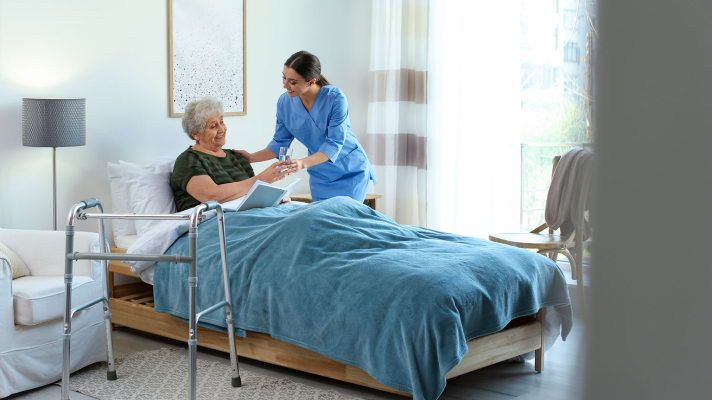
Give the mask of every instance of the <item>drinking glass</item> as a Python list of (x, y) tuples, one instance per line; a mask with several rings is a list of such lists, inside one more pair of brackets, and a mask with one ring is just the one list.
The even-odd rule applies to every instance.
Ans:
[(289, 147), (280, 147), (279, 160), (283, 162), (289, 161), (292, 157), (292, 153), (293, 149)]
[(280, 149), (279, 160), (284, 163), (285, 162), (289, 161), (292, 157), (292, 151), (293, 149), (289, 147), (280, 147)]

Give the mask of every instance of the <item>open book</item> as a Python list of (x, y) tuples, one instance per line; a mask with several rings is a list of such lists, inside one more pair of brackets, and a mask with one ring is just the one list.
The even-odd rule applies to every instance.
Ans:
[(297, 178), (284, 188), (261, 181), (257, 180), (248, 193), (244, 196), (221, 205), (225, 211), (242, 211), (254, 208), (262, 208), (276, 206), (281, 202), (283, 198), (288, 196), (302, 178)]

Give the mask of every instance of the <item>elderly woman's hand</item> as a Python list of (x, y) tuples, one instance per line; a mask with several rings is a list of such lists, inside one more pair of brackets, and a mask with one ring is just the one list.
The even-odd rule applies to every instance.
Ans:
[(281, 161), (277, 161), (264, 170), (264, 171), (257, 175), (257, 179), (268, 183), (272, 183), (280, 180), (286, 177), (289, 170), (283, 167)]

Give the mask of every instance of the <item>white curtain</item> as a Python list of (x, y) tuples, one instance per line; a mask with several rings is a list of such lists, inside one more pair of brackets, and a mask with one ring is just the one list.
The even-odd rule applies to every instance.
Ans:
[(383, 195), (378, 210), (401, 224), (426, 225), (426, 141), (427, 119), (428, 7), (429, 0), (373, 0), (370, 65), (370, 88), (368, 110), (367, 136), (364, 145), (379, 182), (374, 188), (375, 193)]
[(506, 2), (475, 0), (432, 0), (429, 10), (427, 141), (427, 228), (484, 238), (493, 232), (519, 232), (520, 220), (520, 132), (519, 127), (520, 99), (520, 23), (519, 2)]

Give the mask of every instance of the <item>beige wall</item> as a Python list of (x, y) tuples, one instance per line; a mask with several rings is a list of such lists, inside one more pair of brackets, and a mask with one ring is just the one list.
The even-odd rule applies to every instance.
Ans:
[[(22, 147), (21, 105), (23, 96), (74, 96), (87, 98), (87, 146), (58, 149), (58, 227), (63, 227), (69, 206), (84, 198), (96, 197), (111, 209), (106, 163), (119, 161), (141, 162), (156, 156), (181, 153), (190, 143), (180, 129), (180, 118), (168, 118), (167, 3), (162, 0), (126, 0), (119, 2), (83, 0), (43, 1), (39, 0), (0, 0), (0, 228), (52, 229), (52, 200), (51, 149)], [(228, 132), (227, 147), (258, 151), (268, 143), (273, 132), (277, 97), (282, 93), (281, 80), (282, 63), (296, 50), (309, 50), (321, 58), (324, 76), (345, 92), (349, 100), (352, 125), (357, 137), (365, 135), (370, 36), (370, 2), (349, 0), (269, 1), (247, 0), (247, 116), (226, 117)], [(308, 191), (306, 171), (302, 171), (299, 191)], [(96, 223), (80, 222), (79, 229), (96, 231)], [(307, 155), (304, 147), (296, 147), (296, 156)]]

